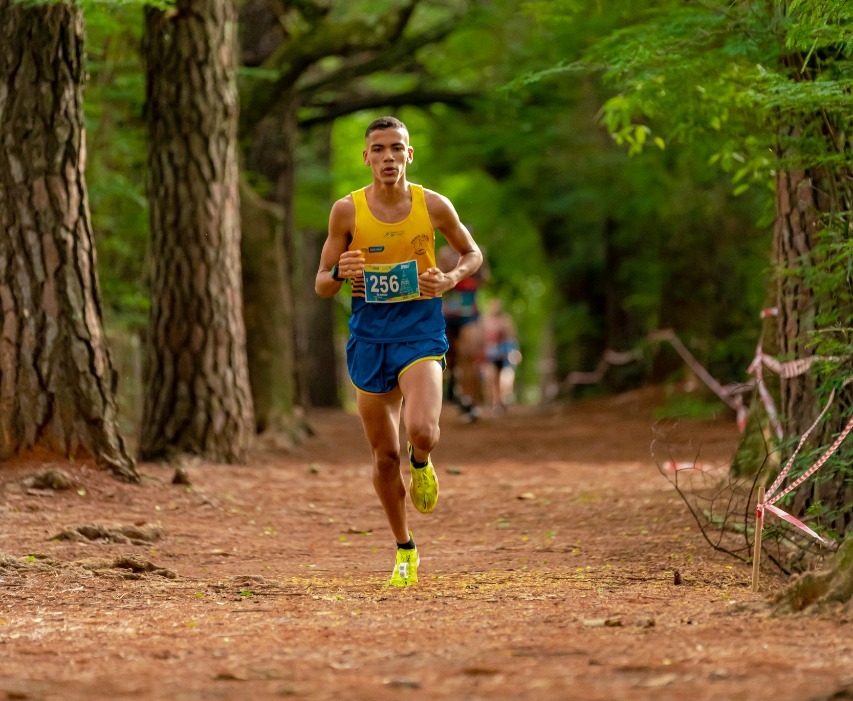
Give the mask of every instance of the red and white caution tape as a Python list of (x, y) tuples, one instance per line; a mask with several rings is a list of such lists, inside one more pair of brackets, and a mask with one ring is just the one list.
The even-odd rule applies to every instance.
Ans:
[(763, 379), (762, 360), (764, 356), (762, 348), (762, 341), (759, 340), (756, 350), (755, 356), (747, 371), (754, 376), (756, 386), (772, 428), (778, 439), (782, 440), (784, 434), (782, 428), (775, 405), (768, 389)]
[(741, 396), (735, 397), (736, 403), (736, 421), (738, 429), (742, 434), (745, 430), (748, 417), (748, 411)]
[[(755, 387), (764, 406), (773, 432), (780, 441), (785, 437), (779, 415), (771, 394), (763, 378), (763, 367), (767, 368), (784, 379), (790, 379), (805, 374), (816, 361), (837, 360), (831, 357), (815, 356), (782, 362), (764, 353), (761, 340), (759, 340), (755, 355), (747, 371), (755, 380), (735, 385), (722, 385), (694, 357), (672, 329), (664, 329), (648, 333), (648, 341), (668, 341), (679, 355), (701, 381), (736, 413), (737, 426), (741, 432), (745, 431), (748, 415), (748, 411), (741, 394)], [(571, 372), (565, 380), (567, 385), (596, 384), (602, 381), (608, 366), (628, 364), (642, 358), (640, 350), (621, 352), (606, 349), (596, 369), (591, 372)], [(778, 307), (769, 307), (760, 312), (761, 319), (778, 316)]]
[[(759, 340), (754, 358), (748, 369), (748, 373), (754, 376), (759, 395), (763, 403), (773, 430), (779, 440), (783, 439), (783, 431), (775, 405), (764, 381), (762, 368), (766, 367), (783, 379), (791, 379), (802, 375), (809, 371), (814, 363), (818, 361), (831, 361), (839, 359), (826, 356), (813, 356), (782, 362), (771, 356), (763, 353), (762, 341)], [(765, 318), (778, 315), (778, 308), (773, 307), (761, 310), (760, 317)]]
[[(810, 535), (823, 544), (828, 546), (829, 542), (818, 534), (812, 529), (801, 521), (784, 511), (771, 504), (763, 504), (758, 506), (760, 510), (765, 509), (774, 514)], [(759, 520), (763, 524), (763, 512)]]
[(641, 360), (643, 356), (642, 351), (638, 349), (627, 351), (617, 351), (610, 349), (605, 349), (603, 356), (603, 360), (610, 365), (620, 366)]
[[(776, 406), (763, 378), (763, 367), (767, 368), (783, 379), (790, 379), (805, 374), (816, 361), (836, 360), (830, 357), (814, 356), (782, 362), (763, 352), (762, 341), (759, 340), (754, 358), (747, 371), (754, 377), (754, 383), (747, 383), (737, 386), (723, 386), (701, 365), (670, 328), (649, 333), (648, 340), (669, 342), (692, 371), (724, 402), (736, 412), (738, 428), (742, 431), (746, 429), (747, 411), (740, 393), (754, 385), (757, 389), (772, 428), (778, 439), (782, 441), (784, 434)], [(774, 505), (778, 501), (795, 489), (812, 475), (830, 458), (853, 429), (853, 416), (834, 442), (814, 464), (782, 491), (776, 493), (786, 478), (798, 453), (811, 433), (825, 415), (832, 403), (835, 394), (833, 390), (826, 405), (810, 428), (802, 436), (797, 447), (766, 494), (763, 501), (757, 505), (757, 528), (762, 528), (766, 510), (772, 513), (807, 533), (822, 543), (828, 545), (827, 541), (800, 520)], [(625, 364), (639, 358), (635, 352), (619, 353), (607, 350), (594, 373), (570, 373), (571, 384), (589, 384), (600, 382), (608, 365)], [(685, 470), (707, 471), (714, 468), (695, 462), (666, 461), (662, 465), (663, 469), (677, 472)], [(778, 316), (778, 308), (774, 307), (760, 311), (761, 319)], [(851, 377), (844, 384), (851, 382)]]
[(737, 412), (738, 406), (736, 398), (701, 365), (671, 329), (667, 329), (648, 335), (652, 340), (667, 340), (691, 369), (724, 403)]
[(785, 362), (781, 362), (770, 356), (763, 353), (756, 359), (766, 367), (784, 379), (790, 379), (805, 374), (816, 361), (828, 361), (837, 360), (839, 359), (827, 356), (812, 356)]
[[(773, 505), (798, 487), (826, 463), (829, 458), (834, 454), (853, 429), (853, 416), (849, 420), (844, 428), (835, 440), (811, 467), (784, 489), (777, 492), (792, 467), (794, 460), (810, 434), (825, 415), (832, 403), (835, 393), (834, 388), (825, 406), (817, 418), (801, 438), (795, 450), (767, 492), (763, 501), (757, 505), (759, 519), (762, 524), (765, 509), (794, 525), (828, 546), (828, 542), (799, 520)], [(849, 378), (842, 386), (846, 386), (853, 378)]]
[[(808, 475), (804, 474), (798, 481), (787, 488), (785, 492), (777, 496), (774, 496), (776, 492), (790, 471), (796, 457), (809, 436), (826, 414), (834, 398), (834, 388), (830, 395), (829, 399), (821, 412), (810, 427), (803, 434), (796, 448), (782, 469), (774, 482), (767, 491), (765, 495), (764, 503), (775, 503), (779, 499), (804, 480)], [(818, 467), (824, 463), (817, 461), (821, 464), (815, 463)], [(813, 466), (812, 473), (818, 469)]]
[(770, 499), (765, 499), (765, 503), (775, 503), (792, 491), (813, 474), (830, 458), (853, 429), (853, 417), (852, 417), (834, 442), (814, 464), (814, 465), (805, 472), (782, 491), (777, 494)]

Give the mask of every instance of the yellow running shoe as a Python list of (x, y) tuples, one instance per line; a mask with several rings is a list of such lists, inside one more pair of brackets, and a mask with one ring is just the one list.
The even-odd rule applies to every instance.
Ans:
[(394, 568), (391, 579), (386, 586), (403, 587), (413, 585), (418, 583), (418, 577), (419, 555), (416, 547), (412, 549), (397, 548)]
[(411, 471), (410, 496), (416, 509), (422, 513), (429, 513), (434, 509), (438, 501), (439, 487), (436, 472), (429, 456), (425, 467), (418, 468), (413, 465), (413, 450), (411, 444), (408, 444), (408, 453)]

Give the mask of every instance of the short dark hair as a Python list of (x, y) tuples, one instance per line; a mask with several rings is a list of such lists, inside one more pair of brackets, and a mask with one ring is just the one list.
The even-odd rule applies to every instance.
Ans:
[(365, 138), (367, 138), (372, 132), (387, 129), (401, 129), (408, 132), (408, 130), (404, 123), (392, 116), (383, 116), (372, 121), (365, 132)]

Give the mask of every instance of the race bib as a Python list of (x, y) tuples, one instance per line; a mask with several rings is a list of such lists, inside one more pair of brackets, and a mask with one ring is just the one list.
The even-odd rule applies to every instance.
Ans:
[(419, 291), (417, 261), (413, 260), (396, 264), (370, 264), (364, 266), (365, 294), (365, 302), (388, 303), (400, 302), (418, 298), (420, 295)]

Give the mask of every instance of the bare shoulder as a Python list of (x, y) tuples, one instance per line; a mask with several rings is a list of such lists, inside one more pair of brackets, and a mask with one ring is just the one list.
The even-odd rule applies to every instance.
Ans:
[(351, 194), (347, 194), (347, 195), (337, 200), (333, 205), (331, 210), (333, 215), (341, 216), (354, 215), (355, 211), (355, 205)]
[(354, 225), (355, 221), (355, 205), (351, 193), (335, 201), (332, 206), (330, 214), (330, 226), (345, 231), (350, 231)]
[(453, 209), (453, 205), (447, 197), (435, 191), (424, 188), (424, 196), (427, 207), (431, 210), (434, 208), (437, 210), (444, 209)]
[(445, 196), (437, 192), (424, 188), (424, 194), (426, 206), (431, 219), (441, 228), (441, 224), (446, 224), (458, 222), (458, 216), (454, 207), (450, 200)]

